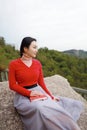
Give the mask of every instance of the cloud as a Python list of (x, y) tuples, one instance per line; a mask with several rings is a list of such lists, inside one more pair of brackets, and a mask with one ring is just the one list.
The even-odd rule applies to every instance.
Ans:
[(47, 46), (48, 48), (60, 50), (64, 50), (72, 48), (78, 49), (82, 48), (87, 50), (87, 44), (86, 46), (87, 40), (87, 7), (86, 9), (87, 1), (85, 0), (65, 0), (67, 1), (63, 0), (59, 1), (60, 0), (26, 0), (2, 0), (4, 1), (0, 1), (0, 35), (4, 37), (8, 43), (15, 43), (17, 48), (18, 47), (19, 47), (21, 41), (24, 36), (29, 35), (37, 38), (40, 46)]

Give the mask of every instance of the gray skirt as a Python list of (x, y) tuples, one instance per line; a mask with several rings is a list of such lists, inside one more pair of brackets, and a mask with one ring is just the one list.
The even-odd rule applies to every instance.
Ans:
[(80, 101), (69, 98), (64, 97), (60, 97), (60, 101), (55, 101), (51, 99), (49, 95), (47, 95), (43, 89), (39, 86), (36, 87), (31, 89), (32, 90), (38, 90), (46, 94), (48, 98), (45, 100), (34, 101), (30, 102), (29, 98), (21, 95), (17, 93), (15, 95), (14, 102), (14, 106), (17, 110), (18, 112), (21, 116), (22, 121), (24, 125), (24, 130), (80, 130), (76, 122), (78, 120), (83, 109), (83, 105)]

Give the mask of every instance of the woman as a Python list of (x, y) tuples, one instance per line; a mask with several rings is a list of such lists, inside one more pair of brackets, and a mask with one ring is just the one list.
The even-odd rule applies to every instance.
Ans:
[[(47, 88), (44, 82), (41, 63), (37, 60), (35, 58), (37, 54), (38, 50), (37, 49), (37, 43), (36, 39), (30, 37), (26, 37), (22, 40), (20, 48), (20, 55), (21, 57), (15, 60), (11, 61), (10, 65), (9, 66), (9, 87), (16, 92), (14, 100), (14, 106), (17, 110), (18, 112), (21, 116), (21, 118), (24, 124), (24, 130), (80, 130), (76, 122), (78, 119), (82, 110), (82, 106), (81, 102), (74, 100), (60, 97), (60, 99), (54, 97), (51, 93)], [(32, 98), (36, 98), (41, 97), (45, 95), (45, 99), (32, 100)], [(72, 111), (74, 108), (73, 104), (75, 105), (75, 109), (74, 114)], [(68, 107), (69, 105), (69, 109)]]

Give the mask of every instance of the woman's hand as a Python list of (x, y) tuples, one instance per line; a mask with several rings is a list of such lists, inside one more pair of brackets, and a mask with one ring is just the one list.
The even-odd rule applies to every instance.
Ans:
[(55, 101), (59, 101), (61, 100), (57, 97), (52, 96), (54, 97), (51, 98)]
[(37, 90), (32, 90), (30, 94), (30, 96), (38, 96), (43, 95), (43, 93)]

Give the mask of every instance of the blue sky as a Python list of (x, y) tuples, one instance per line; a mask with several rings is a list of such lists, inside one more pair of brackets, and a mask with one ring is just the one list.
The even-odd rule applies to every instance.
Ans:
[(28, 36), (34, 37), (37, 39), (39, 48), (40, 47), (48, 47), (49, 49), (53, 49), (61, 51), (72, 49), (82, 49), (87, 51), (87, 0), (0, 0), (0, 36), (4, 36), (6, 43), (9, 43), (15, 45), (18, 50), (23, 37)]

